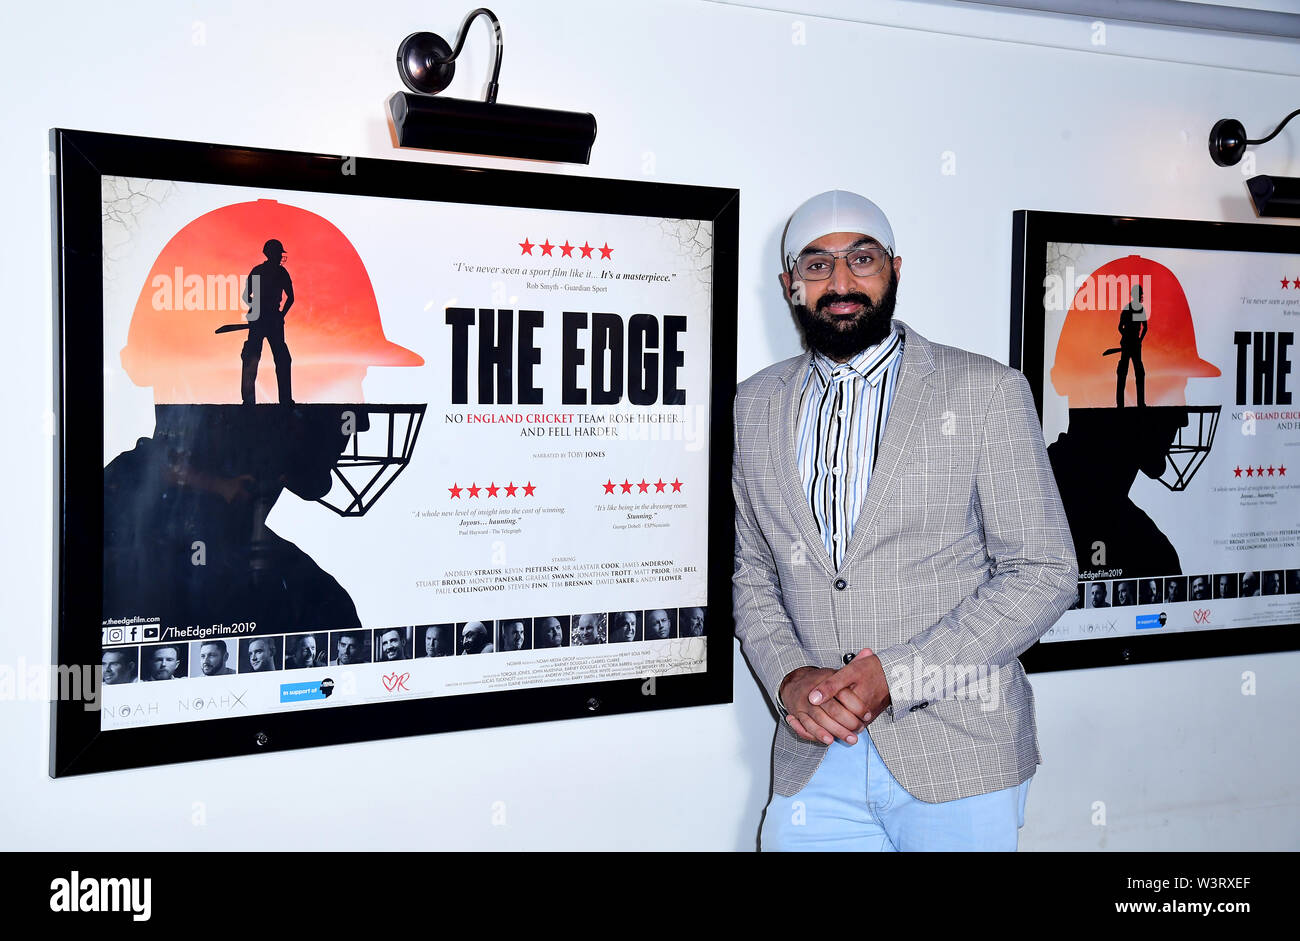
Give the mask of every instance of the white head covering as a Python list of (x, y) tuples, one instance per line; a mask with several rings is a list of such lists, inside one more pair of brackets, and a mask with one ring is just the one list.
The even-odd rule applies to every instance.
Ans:
[(855, 193), (841, 190), (831, 190), (812, 197), (802, 204), (789, 219), (782, 240), (782, 263), (785, 268), (790, 257), (796, 256), (811, 242), (826, 235), (837, 232), (861, 233), (876, 239), (892, 256), (895, 252), (893, 232), (886, 215), (875, 203)]

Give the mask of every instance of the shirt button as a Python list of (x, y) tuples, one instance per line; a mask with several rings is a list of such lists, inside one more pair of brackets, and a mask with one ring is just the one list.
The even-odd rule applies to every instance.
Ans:
[(845, 579), (841, 578), (837, 578), (834, 583), (834, 589), (842, 591), (847, 587), (847, 583)]

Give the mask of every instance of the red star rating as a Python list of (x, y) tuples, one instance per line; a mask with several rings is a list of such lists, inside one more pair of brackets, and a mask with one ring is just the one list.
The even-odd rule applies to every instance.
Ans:
[(621, 484), (609, 477), (601, 486), (604, 495), (619, 493), (631, 495), (634, 491), (638, 494), (650, 494), (653, 486), (653, 493), (662, 493), (669, 492), (667, 488), (671, 487), (671, 492), (680, 493), (685, 483), (676, 478), (670, 482), (664, 481), (661, 477), (654, 481), (649, 480), (643, 476), (639, 481), (633, 482), (629, 477), (625, 477)]
[[(486, 487), (480, 487), (474, 482), (468, 487), (462, 488), (456, 482), (448, 489), (450, 495), (448, 499), (461, 499), (461, 493), (467, 493), (469, 498), (479, 498), (484, 499), (500, 497), (500, 491), (504, 490), (506, 497), (515, 497), (521, 488), (512, 482), (505, 486), (497, 485), (494, 481)], [(530, 483), (522, 488), (527, 496), (533, 496), (536, 488)], [(486, 495), (480, 497), (480, 493)]]
[[(1244, 468), (1245, 476), (1250, 477), (1277, 476), (1285, 476), (1286, 470), (1285, 465), (1271, 465), (1266, 468), (1261, 466), (1253, 467), (1248, 466)], [(1234, 477), (1242, 477), (1243, 468), (1237, 465), (1233, 470)]]
[(567, 238), (563, 245), (558, 245), (550, 242), (548, 237), (541, 243), (532, 243), (527, 236), (523, 241), (518, 244), (521, 249), (521, 254), (533, 256), (533, 248), (540, 248), (543, 256), (553, 256), (553, 250), (558, 247), (562, 253), (561, 257), (573, 257), (572, 253), (576, 248), (581, 251), (581, 258), (588, 259), (593, 259), (593, 252), (599, 250), (601, 260), (612, 260), (613, 248), (609, 246), (607, 241), (599, 248), (592, 246), (586, 241), (580, 246), (571, 245)]
[(1288, 279), (1283, 278), (1281, 281), (1281, 288), (1285, 291), (1288, 287), (1289, 283)]

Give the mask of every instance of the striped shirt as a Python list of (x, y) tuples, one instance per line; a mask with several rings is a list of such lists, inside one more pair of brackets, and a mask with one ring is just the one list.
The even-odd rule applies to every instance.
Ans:
[(839, 570), (866, 493), (891, 404), (902, 359), (903, 335), (896, 325), (888, 337), (841, 364), (815, 351), (800, 394), (796, 455), (805, 492), (835, 569)]

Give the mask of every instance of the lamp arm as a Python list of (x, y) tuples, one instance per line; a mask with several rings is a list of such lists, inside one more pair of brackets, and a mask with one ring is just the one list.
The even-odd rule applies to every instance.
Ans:
[(1286, 125), (1293, 118), (1300, 114), (1300, 108), (1289, 114), (1272, 132), (1262, 139), (1256, 140), (1246, 140), (1247, 145), (1258, 145), (1266, 143), (1272, 140)]
[(499, 86), (498, 82), (503, 52), (502, 30), (498, 18), (490, 9), (480, 7), (470, 12), (463, 21), (452, 51), (445, 57), (430, 60), (432, 65), (443, 65), (454, 61), (462, 50), (471, 22), (481, 14), (487, 16), (492, 24), (495, 40), (495, 50), (492, 76), (485, 99), (486, 103), (495, 103)]

